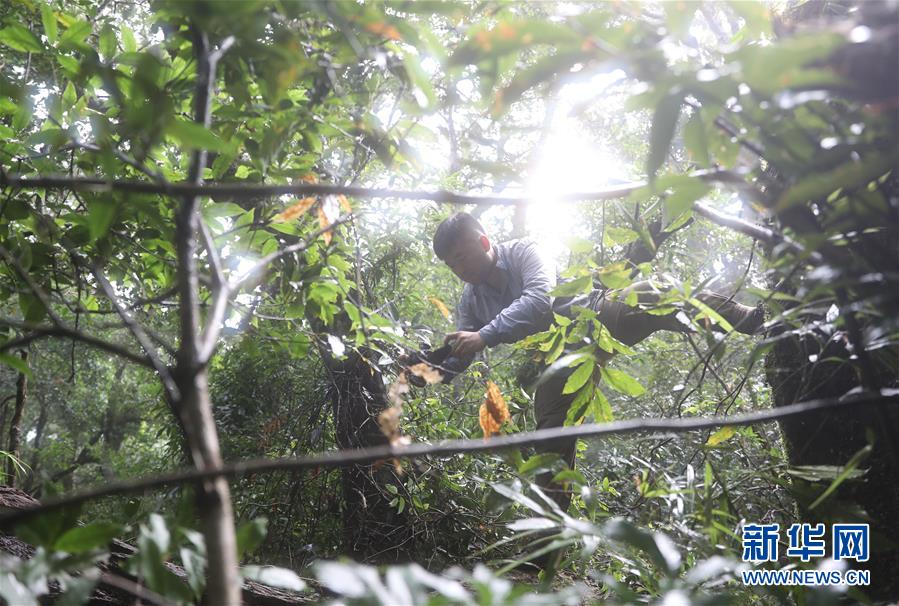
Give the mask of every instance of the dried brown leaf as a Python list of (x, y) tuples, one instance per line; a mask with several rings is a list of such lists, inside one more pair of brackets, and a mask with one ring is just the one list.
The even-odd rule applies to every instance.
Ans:
[(273, 222), (289, 222), (299, 217), (308, 211), (316, 202), (315, 198), (311, 197), (307, 197), (298, 201), (273, 217)]
[(433, 384), (440, 383), (443, 379), (443, 374), (427, 363), (423, 362), (408, 367), (408, 371), (414, 375), (423, 378), (427, 384)]

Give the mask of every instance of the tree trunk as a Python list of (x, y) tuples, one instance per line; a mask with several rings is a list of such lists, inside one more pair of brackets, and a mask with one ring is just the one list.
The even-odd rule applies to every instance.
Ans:
[[(393, 485), (400, 496), (404, 493), (402, 480), (395, 473), (392, 462), (384, 461), (377, 464), (345, 467), (342, 472), (343, 496), (343, 527), (345, 552), (357, 559), (370, 559), (393, 562), (405, 559), (411, 551), (412, 533), (405, 513), (398, 513), (397, 506), (389, 504), (395, 496), (385, 487)], [(331, 399), (335, 423), (337, 444), (340, 449), (354, 449), (386, 444), (387, 440), (377, 421), (378, 416), (388, 405), (381, 374), (374, 363), (355, 351), (348, 354), (345, 360), (329, 359), (328, 364), (333, 380)]]
[[(797, 417), (780, 422), (790, 465), (843, 466), (869, 442), (873, 442), (872, 452), (858, 467), (865, 472), (863, 478), (845, 481), (835, 494), (812, 511), (808, 507), (823, 491), (826, 484), (807, 485), (800, 480), (794, 480), (799, 518), (804, 522), (828, 524), (854, 521), (870, 523), (870, 560), (857, 566), (871, 571), (871, 586), (865, 589), (873, 599), (899, 600), (899, 485), (899, 461), (896, 449), (899, 438), (899, 413), (891, 407), (848, 413), (828, 413), (814, 417)], [(778, 339), (766, 360), (766, 374), (777, 407), (808, 399), (839, 399), (855, 388), (871, 391), (899, 386), (899, 371), (895, 352), (886, 347), (867, 352), (865, 342), (872, 342), (884, 325), (884, 319), (894, 318), (899, 311), (889, 297), (883, 298), (880, 284), (855, 283), (848, 287), (836, 286), (834, 300), (818, 304), (822, 308), (838, 306), (840, 321), (829, 323), (822, 312), (817, 318), (805, 318), (803, 330)], [(846, 249), (853, 267), (843, 270), (848, 276), (859, 276), (879, 272), (883, 275), (895, 275), (899, 270), (899, 241), (891, 238), (887, 229), (861, 236)], [(852, 306), (859, 301), (871, 306), (877, 300), (877, 314), (866, 315), (867, 326)], [(882, 184), (882, 192), (888, 200), (899, 195), (899, 179), (894, 177)], [(802, 279), (791, 277), (778, 286), (777, 290), (794, 296), (801, 285)]]
[[(185, 196), (176, 214), (176, 248), (178, 263), (178, 279), (180, 340), (174, 380), (178, 391), (175, 406), (181, 421), (193, 464), (200, 470), (216, 469), (222, 466), (221, 452), (208, 389), (208, 372), (206, 360), (202, 359), (202, 340), (199, 317), (198, 235), (200, 231), (199, 196)], [(206, 588), (206, 603), (218, 606), (237, 606), (241, 603), (234, 520), (228, 483), (223, 477), (197, 483), (197, 507), (204, 529), (207, 555)], [(197, 64), (196, 91), (194, 98), (195, 122), (207, 129), (211, 123), (211, 106), (215, 80), (215, 55), (205, 33), (193, 25), (194, 48)], [(197, 149), (192, 153), (188, 181), (200, 185), (207, 158), (205, 150)]]
[[(236, 539), (232, 506), (228, 482), (223, 477), (200, 482), (197, 487), (197, 509), (203, 525), (208, 557), (206, 600), (208, 604), (240, 605), (240, 582), (237, 572), (238, 568)], [(183, 376), (178, 382), (181, 398), (180, 404), (184, 426), (190, 428), (188, 437), (193, 463), (198, 469), (214, 469), (222, 467), (222, 459), (209, 396), (206, 371), (204, 367), (190, 376)]]
[[(27, 378), (25, 374), (20, 372), (17, 379), (15, 405), (10, 424), (8, 443), (7, 450), (9, 454), (6, 473), (8, 486), (14, 486), (16, 477), (16, 468), (15, 459), (18, 455), (18, 451), (21, 434), (21, 425), (27, 394)], [(27, 361), (27, 352), (23, 351), (19, 353), (23, 361)]]
[[(805, 416), (780, 421), (789, 461), (792, 466), (809, 465), (843, 466), (868, 443), (867, 435), (873, 435), (875, 442), (873, 452), (859, 467), (866, 470), (864, 479), (846, 481), (830, 499), (840, 501), (828, 507), (826, 502), (812, 511), (807, 508), (823, 490), (823, 483), (806, 493), (796, 481), (798, 511), (801, 521), (812, 523), (853, 522), (854, 518), (846, 506), (850, 502), (859, 505), (870, 519), (870, 530), (872, 552), (869, 560), (858, 567), (871, 570), (870, 596), (876, 599), (899, 599), (899, 524), (899, 488), (890, 449), (884, 440), (899, 437), (899, 415), (891, 408), (884, 408), (881, 416), (870, 410), (858, 413), (828, 413), (813, 417)], [(830, 343), (823, 347), (812, 337), (782, 339), (769, 354), (766, 366), (768, 382), (772, 387), (775, 405), (780, 406), (808, 399), (840, 397), (860, 385), (847, 351), (841, 344)], [(828, 361), (812, 362), (809, 358)]]

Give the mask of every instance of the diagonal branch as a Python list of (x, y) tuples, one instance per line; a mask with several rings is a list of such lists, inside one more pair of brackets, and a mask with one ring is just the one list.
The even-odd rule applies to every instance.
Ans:
[(122, 304), (98, 263), (96, 261), (92, 266), (93, 275), (125, 325), (133, 335), (152, 362), (153, 367), (159, 375), (167, 394), (176, 402), (180, 397), (179, 391), (171, 374), (169, 367), (159, 358), (158, 353), (153, 343), (140, 324)]
[(349, 213), (337, 219), (332, 223), (313, 232), (302, 241), (271, 253), (262, 258), (258, 261), (240, 278), (231, 283), (230, 288), (235, 293), (243, 287), (269, 264), (288, 255), (305, 250), (309, 246), (321, 235), (332, 230), (338, 226), (351, 221), (357, 216), (353, 213)]
[(60, 337), (82, 342), (104, 351), (114, 354), (139, 365), (155, 370), (153, 363), (148, 357), (132, 352), (126, 348), (65, 326), (29, 326), (25, 323), (19, 323), (0, 318), (0, 324), (12, 325), (27, 329), (29, 332), (20, 337), (6, 341), (0, 345), (0, 353), (12, 350), (43, 338), (52, 337)]
[(53, 310), (49, 296), (34, 280), (31, 275), (27, 272), (15, 257), (4, 247), (0, 244), (0, 254), (4, 259), (26, 283), (34, 295), (38, 298), (55, 325), (62, 326), (65, 324), (59, 315)]
[(550, 428), (501, 436), (487, 440), (448, 440), (432, 444), (422, 443), (405, 446), (387, 446), (333, 451), (308, 457), (262, 458), (227, 464), (217, 469), (190, 469), (149, 477), (109, 483), (99, 488), (45, 502), (39, 506), (0, 514), (0, 529), (39, 514), (109, 496), (130, 493), (140, 493), (153, 488), (196, 481), (212, 477), (238, 478), (250, 474), (278, 471), (294, 471), (317, 468), (327, 469), (374, 463), (390, 458), (411, 460), (432, 456), (447, 456), (463, 453), (497, 452), (551, 442), (563, 438), (599, 438), (614, 435), (680, 433), (729, 426), (748, 426), (815, 414), (858, 413), (862, 408), (879, 410), (899, 404), (899, 389), (884, 389), (877, 393), (860, 394), (840, 399), (817, 399), (740, 415), (669, 419), (643, 418), (601, 423), (587, 423), (577, 426)]
[(823, 262), (821, 255), (815, 251), (808, 251), (799, 243), (792, 239), (769, 228), (754, 224), (737, 217), (723, 213), (700, 202), (694, 202), (693, 207), (695, 212), (720, 226), (728, 228), (771, 245), (784, 244), (792, 251), (801, 256), (807, 255), (815, 264)]

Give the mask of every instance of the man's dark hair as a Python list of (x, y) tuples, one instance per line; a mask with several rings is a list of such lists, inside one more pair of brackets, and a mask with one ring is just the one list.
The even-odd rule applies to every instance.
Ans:
[(472, 215), (466, 212), (457, 212), (440, 223), (433, 237), (433, 249), (438, 258), (445, 259), (456, 244), (461, 241), (485, 234), (483, 227)]

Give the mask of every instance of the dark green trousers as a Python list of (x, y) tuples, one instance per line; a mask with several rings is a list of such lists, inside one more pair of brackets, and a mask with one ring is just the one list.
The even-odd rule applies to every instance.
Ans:
[[(642, 281), (617, 291), (595, 291), (590, 299), (590, 305), (597, 313), (597, 318), (609, 331), (614, 338), (628, 345), (634, 345), (659, 330), (667, 330), (677, 332), (689, 332), (691, 328), (677, 319), (674, 314), (654, 315), (624, 303), (624, 298), (631, 292), (637, 292), (640, 304), (654, 303), (660, 292), (648, 281)], [(537, 387), (534, 395), (535, 413), (537, 429), (562, 427), (575, 394), (562, 394), (565, 383), (574, 369), (564, 369), (549, 377)], [(753, 334), (759, 330), (764, 320), (761, 308), (754, 308), (731, 301), (728, 297), (710, 292), (700, 292), (696, 297), (724, 317), (736, 330), (745, 334)], [(551, 452), (559, 454), (563, 462), (573, 469), (574, 465), (577, 439), (563, 439), (539, 445), (536, 449), (539, 453)], [(537, 484), (558, 503), (563, 511), (567, 510), (572, 495), (561, 486), (552, 482), (553, 474), (548, 472), (537, 476)]]

